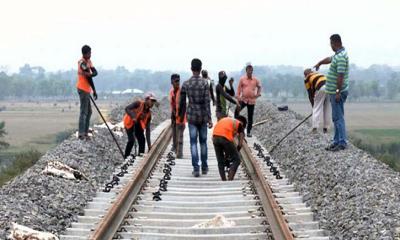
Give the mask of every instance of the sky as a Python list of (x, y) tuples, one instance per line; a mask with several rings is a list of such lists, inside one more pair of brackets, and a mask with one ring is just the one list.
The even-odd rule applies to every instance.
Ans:
[(92, 60), (95, 66), (110, 69), (123, 65), (130, 70), (141, 69), (182, 71), (189, 70), (191, 59), (195, 57), (202, 59), (204, 68), (215, 71), (223, 69), (227, 71), (240, 70), (248, 62), (257, 65), (291, 65), (307, 67), (312, 66), (323, 58), (333, 54), (329, 42), (330, 34), (339, 33), (342, 37), (343, 44), (347, 48), (351, 63), (366, 67), (372, 64), (386, 64), (400, 67), (400, 33), (399, 29), (400, 17), (398, 13), (400, 6), (400, 0), (225, 0), (116, 0), (112, 1), (96, 0), (0, 0), (2, 12), (0, 16), (0, 70), (17, 71), (19, 67), (26, 63), (35, 66), (39, 65), (50, 71), (63, 70), (75, 68), (81, 55), (81, 47), (85, 44), (92, 46)]

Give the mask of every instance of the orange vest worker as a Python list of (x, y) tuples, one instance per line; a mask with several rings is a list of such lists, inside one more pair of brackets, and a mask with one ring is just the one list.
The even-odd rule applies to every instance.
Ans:
[(92, 90), (88, 80), (84, 74), (83, 75), (84, 70), (81, 68), (81, 64), (84, 62), (85, 62), (90, 72), (91, 72), (90, 68), (93, 67), (92, 63), (90, 59), (87, 60), (83, 58), (78, 62), (78, 79), (76, 87), (79, 89), (88, 93), (91, 93), (91, 89)]
[[(143, 113), (144, 109), (144, 101), (139, 101), (140, 103), (139, 107), (133, 110), (135, 113), (136, 118), (134, 119), (130, 118), (132, 117), (126, 113), (125, 114), (123, 118), (124, 126), (127, 130), (128, 129), (132, 128), (137, 121), (139, 119), (140, 115), (145, 114)], [(140, 122), (142, 129), (146, 129), (146, 126), (149, 120), (151, 115), (151, 111), (149, 110), (146, 114), (140, 121)]]
[(229, 141), (233, 142), (236, 135), (238, 131), (239, 125), (241, 123), (240, 121), (229, 117), (225, 117), (218, 121), (214, 128), (213, 132), (213, 136), (218, 136), (226, 138)]

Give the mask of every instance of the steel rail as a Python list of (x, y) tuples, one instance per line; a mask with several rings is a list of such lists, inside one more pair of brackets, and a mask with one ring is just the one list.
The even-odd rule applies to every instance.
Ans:
[(253, 181), (256, 188), (264, 209), (268, 221), (271, 228), (274, 239), (281, 240), (290, 240), (294, 239), (293, 235), (286, 221), (281, 212), (280, 208), (276, 202), (269, 184), (265, 178), (262, 171), (259, 167), (256, 160), (253, 156), (250, 149), (247, 144), (248, 143), (243, 142), (243, 146), (240, 152), (243, 161), (250, 177)]
[(172, 133), (170, 125), (168, 125), (153, 144), (151, 149), (137, 168), (127, 186), (122, 190), (113, 203), (113, 204), (106, 214), (98, 224), (90, 238), (94, 240), (107, 240), (112, 239), (128, 212), (131, 206), (135, 200), (151, 171), (160, 157), (167, 147), (172, 136)]

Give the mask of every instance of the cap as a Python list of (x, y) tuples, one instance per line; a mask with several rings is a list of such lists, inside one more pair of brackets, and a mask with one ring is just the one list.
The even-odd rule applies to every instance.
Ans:
[(157, 99), (154, 93), (150, 92), (147, 92), (145, 95), (145, 99), (149, 99), (152, 100), (157, 101)]

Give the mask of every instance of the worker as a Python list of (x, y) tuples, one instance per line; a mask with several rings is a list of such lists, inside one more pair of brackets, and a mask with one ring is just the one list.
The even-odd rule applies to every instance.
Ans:
[[(148, 149), (150, 152), (151, 146), (150, 132), (151, 114), (151, 109), (157, 101), (156, 96), (150, 92), (145, 94), (145, 100), (139, 100), (132, 103), (125, 108), (125, 114), (123, 118), (124, 126), (127, 132), (128, 140), (125, 151), (124, 157), (127, 158), (130, 154), (133, 146), (135, 142), (135, 136), (138, 141), (139, 147), (139, 156), (145, 152), (145, 139), (147, 140)], [(146, 138), (143, 132), (146, 131)]]
[(210, 95), (211, 101), (212, 99), (213, 106), (215, 106), (215, 100), (213, 88), (214, 88), (214, 81), (209, 77), (208, 72), (207, 70), (203, 69), (201, 72), (202, 77), (207, 81), (209, 89)]
[[(248, 118), (247, 133), (247, 137), (252, 137), (251, 131), (252, 129), (254, 110), (257, 98), (261, 96), (261, 83), (257, 78), (253, 76), (253, 66), (249, 64), (246, 67), (246, 75), (241, 77), (239, 81), (237, 92), (237, 98), (240, 103), (240, 110), (247, 106)], [(236, 116), (240, 113), (236, 111), (235, 116)]]
[(230, 86), (229, 93), (225, 85), (227, 78), (225, 71), (220, 71), (218, 74), (219, 81), (216, 87), (216, 114), (218, 121), (223, 118), (228, 116), (228, 113), (226, 107), (226, 100), (234, 104), (238, 107), (240, 107), (240, 105), (238, 101), (232, 96), (234, 96), (234, 92), (232, 84), (233, 84), (233, 78), (231, 83), (231, 80), (230, 82)]
[(332, 112), (332, 119), (334, 127), (334, 132), (333, 143), (325, 148), (328, 151), (336, 151), (345, 150), (347, 147), (347, 140), (346, 127), (344, 115), (344, 107), (349, 91), (349, 58), (346, 49), (343, 47), (341, 38), (339, 34), (333, 34), (330, 38), (331, 47), (335, 54), (322, 60), (315, 65), (316, 70), (318, 71), (319, 67), (324, 64), (330, 64), (330, 67), (327, 76), (325, 91), (329, 95)]
[[(225, 166), (227, 165), (228, 157), (229, 156), (231, 163), (229, 168), (228, 175), (228, 180), (233, 180), (237, 170), (240, 164), (240, 159), (239, 152), (242, 146), (244, 138), (244, 129), (246, 128), (247, 122), (246, 118), (244, 116), (238, 115), (236, 119), (228, 117), (223, 118), (217, 122), (214, 128), (213, 133), (213, 143), (215, 151), (218, 164), (218, 168), (220, 176), (222, 181), (226, 181)], [(237, 135), (238, 139), (238, 144), (236, 148), (234, 140)]]
[[(191, 78), (183, 83), (181, 88), (179, 102), (179, 116), (181, 120), (187, 115), (189, 130), (191, 151), (193, 171), (192, 173), (194, 177), (200, 177), (200, 171), (197, 142), (200, 142), (201, 171), (203, 175), (208, 174), (208, 160), (207, 137), (207, 126), (211, 129), (213, 125), (211, 116), (210, 105), (210, 99), (209, 86), (206, 80), (200, 76), (200, 74), (202, 67), (202, 61), (196, 58), (191, 61), (191, 69), (193, 74)], [(186, 105), (186, 98), (190, 99)], [(187, 105), (187, 111), (185, 110)]]
[(321, 117), (323, 118), (323, 133), (327, 133), (328, 125), (329, 127), (330, 109), (330, 102), (325, 92), (325, 88), (326, 78), (324, 75), (317, 72), (314, 72), (310, 69), (306, 69), (304, 72), (305, 79), (304, 81), (306, 89), (308, 93), (308, 97), (312, 107), (312, 133), (316, 133), (319, 126)]
[(173, 137), (173, 144), (172, 149), (176, 154), (176, 158), (182, 158), (183, 154), (183, 135), (185, 127), (186, 120), (186, 116), (181, 120), (178, 113), (179, 106), (180, 88), (180, 78), (179, 74), (171, 74), (171, 82), (172, 86), (169, 95), (170, 104), (171, 108), (171, 125)]
[(88, 140), (89, 138), (88, 134), (89, 130), (90, 120), (92, 112), (91, 108), (90, 95), (93, 90), (93, 99), (97, 101), (97, 95), (95, 87), (93, 81), (93, 77), (97, 76), (97, 71), (94, 67), (91, 61), (91, 49), (88, 45), (84, 45), (81, 50), (82, 54), (82, 58), (78, 62), (78, 80), (76, 85), (80, 100), (80, 110), (79, 123), (78, 138), (81, 140), (85, 139)]

